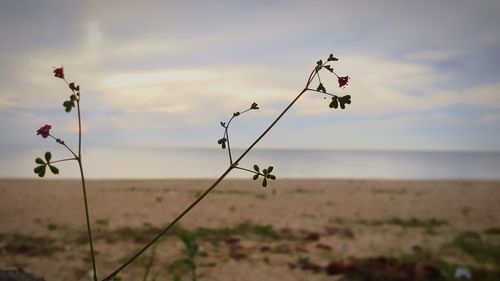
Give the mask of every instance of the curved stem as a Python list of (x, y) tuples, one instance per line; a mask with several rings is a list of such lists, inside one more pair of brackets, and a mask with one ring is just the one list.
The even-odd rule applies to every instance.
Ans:
[(49, 134), (49, 136), (55, 140), (56, 140), (56, 142), (64, 146), (75, 158), (75, 159), (78, 158), (78, 157), (74, 151), (61, 140), (57, 138), (56, 139), (53, 135)]
[(308, 89), (310, 83), (317, 73), (317, 71), (313, 71), (310, 75), (305, 87), (292, 101), (274, 121), (269, 126), (238, 158), (223, 174), (192, 203), (148, 243), (127, 260), (127, 261), (106, 277), (102, 281), (111, 281), (120, 272), (140, 256), (175, 225), (180, 220), (215, 188), (235, 167), (236, 169), (238, 164), (253, 148), (275, 125), (284, 115), (297, 101)]
[(232, 116), (224, 127), (225, 128), (224, 135), (224, 139), (225, 137), (227, 141), (228, 153), (229, 158), (230, 162), (230, 165), (234, 164), (233, 163), (232, 155), (231, 150), (229, 136), (228, 130), (229, 132), (229, 127), (232, 121), (236, 116), (240, 116), (245, 113), (251, 110), (252, 110), (252, 108), (248, 108), (248, 109), (241, 111), (238, 115), (234, 115)]
[(227, 142), (228, 153), (230, 162), (230, 165), (234, 164), (233, 163), (232, 155), (231, 151), (230, 142), (228, 131), (228, 128), (226, 128), (225, 131), (225, 135)]

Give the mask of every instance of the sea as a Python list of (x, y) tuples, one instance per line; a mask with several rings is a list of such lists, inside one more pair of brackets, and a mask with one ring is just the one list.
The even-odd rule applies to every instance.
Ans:
[[(239, 163), (240, 167), (252, 170), (255, 164), (261, 169), (273, 166), (273, 174), (278, 178), (347, 179), (446, 180), (500, 180), (500, 152), (462, 152), (440, 151), (376, 151), (336, 150), (276, 149), (263, 149), (255, 148)], [(218, 178), (230, 165), (227, 150), (207, 148), (134, 148), (96, 147), (83, 150), (84, 168), (87, 179), (159, 179)], [(35, 158), (43, 156), (45, 151), (40, 148), (21, 149), (11, 148), (2, 148), (0, 164), (0, 178), (37, 178), (33, 171)], [(60, 176), (47, 175), (46, 178), (79, 178), (79, 171), (76, 161), (59, 162)], [(252, 178), (252, 173), (233, 169), (228, 178)], [(53, 160), (70, 157), (66, 150), (53, 151)], [(240, 149), (232, 149), (233, 158), (236, 158), (244, 151)]]

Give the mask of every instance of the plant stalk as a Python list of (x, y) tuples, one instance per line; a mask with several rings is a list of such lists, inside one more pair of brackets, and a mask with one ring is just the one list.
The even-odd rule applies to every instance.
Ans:
[(180, 220), (215, 188), (233, 169), (237, 167), (239, 163), (253, 148), (275, 125), (284, 115), (297, 101), (308, 89), (311, 82), (318, 72), (316, 69), (312, 71), (304, 88), (281, 113), (269, 126), (234, 162), (233, 164), (229, 166), (225, 172), (205, 191), (181, 213), (156, 236), (148, 243), (131, 257), (127, 261), (106, 277), (102, 281), (110, 281), (114, 279), (115, 276), (141, 255), (176, 224)]
[(79, 134), (78, 155), (77, 159), (79, 167), (81, 178), (85, 210), (86, 222), (90, 249), (92, 265), (93, 273), (93, 280), (98, 281), (95, 260), (95, 255), (93, 245), (93, 241), (90, 223), (90, 219), (85, 181), (82, 162), (82, 156), (81, 152), (82, 138), (81, 120), (80, 105), (80, 98), (79, 95), (77, 101), (78, 122)]

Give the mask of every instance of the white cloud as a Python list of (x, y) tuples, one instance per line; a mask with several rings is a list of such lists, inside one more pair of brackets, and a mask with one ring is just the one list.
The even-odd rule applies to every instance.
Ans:
[(14, 106), (15, 103), (11, 100), (9, 98), (0, 96), (0, 110), (6, 109), (11, 107)]
[(483, 85), (471, 88), (464, 91), (463, 95), (461, 95), (461, 102), (464, 103), (474, 104), (489, 107), (500, 107), (500, 83), (493, 83), (491, 84)]
[(459, 58), (467, 54), (466, 50), (456, 50), (442, 49), (440, 50), (427, 50), (414, 52), (410, 53), (405, 56), (406, 59), (412, 61), (435, 62), (444, 61)]
[(103, 37), (99, 24), (96, 22), (89, 22), (87, 26), (87, 47), (94, 48), (98, 46), (102, 41)]
[(112, 106), (124, 108), (131, 111), (137, 111), (172, 114), (183, 116), (188, 120), (192, 118), (198, 120), (198, 115), (203, 112), (204, 116), (208, 118), (215, 116), (223, 112), (231, 112), (244, 109), (255, 101), (262, 105), (287, 100), (295, 93), (289, 90), (289, 85), (273, 84), (273, 78), (284, 74), (266, 69), (233, 65), (231, 66), (197, 69), (189, 69), (179, 70), (165, 69), (160, 71), (136, 74), (114, 74), (103, 78), (102, 82), (103, 88), (103, 99)]
[(114, 74), (104, 78), (103, 84), (107, 87), (112, 88), (128, 88), (144, 86), (150, 86), (159, 84), (178, 83), (199, 83), (216, 78), (212, 72), (195, 70), (168, 70), (164, 71), (145, 72), (133, 73), (124, 73)]

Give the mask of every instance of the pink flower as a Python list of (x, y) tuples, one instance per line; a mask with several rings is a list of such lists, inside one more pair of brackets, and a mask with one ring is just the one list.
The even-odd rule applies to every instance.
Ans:
[(64, 70), (62, 66), (58, 68), (56, 68), (53, 70), (54, 76), (59, 78), (64, 79)]
[(50, 128), (51, 130), (52, 126), (47, 124), (41, 127), (37, 130), (37, 135), (41, 135), (44, 139), (48, 137), (50, 133)]
[(338, 77), (339, 88), (340, 86), (341, 88), (346, 86), (348, 82), (348, 80), (351, 78), (348, 76), (344, 76), (346, 77)]

